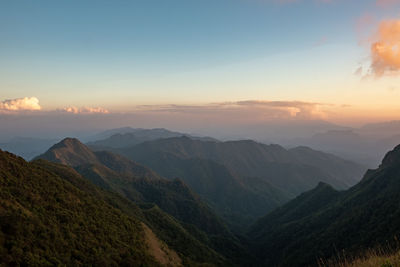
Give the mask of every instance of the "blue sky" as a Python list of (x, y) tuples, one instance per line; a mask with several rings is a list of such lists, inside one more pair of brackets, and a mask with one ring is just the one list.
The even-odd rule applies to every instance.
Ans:
[(182, 105), (251, 100), (318, 102), (339, 105), (354, 105), (360, 107), (370, 105), (395, 107), (399, 99), (398, 91), (386, 88), (395, 88), (398, 80), (393, 77), (366, 82), (353, 74), (360, 65), (368, 65), (369, 47), (361, 44), (357, 24), (359, 19), (368, 15), (378, 21), (384, 19), (397, 19), (400, 14), (399, 5), (394, 4), (389, 8), (379, 8), (376, 0), (334, 0), (330, 1), (302, 0), (286, 3), (270, 0), (230, 0), (94, 1), (16, 1), (0, 2), (0, 100), (21, 98), (34, 96), (39, 99), (43, 109), (57, 109), (70, 106), (100, 106), (110, 110), (125, 111), (139, 105), (178, 104)]

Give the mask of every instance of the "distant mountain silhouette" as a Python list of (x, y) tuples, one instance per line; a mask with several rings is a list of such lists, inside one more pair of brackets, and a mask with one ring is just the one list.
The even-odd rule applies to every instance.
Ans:
[(20, 137), (16, 137), (6, 142), (0, 143), (0, 149), (7, 151), (22, 157), (27, 160), (30, 160), (36, 156), (43, 153), (51, 147), (55, 143), (59, 141), (59, 139), (42, 139), (36, 138)]
[(263, 259), (265, 265), (294, 266), (302, 266), (315, 265), (317, 260), (321, 258), (325, 260), (335, 256), (339, 253), (350, 255), (365, 251), (368, 248), (395, 242), (395, 238), (400, 235), (400, 211), (399, 207), (400, 197), (400, 146), (398, 146), (386, 155), (378, 169), (368, 171), (360, 182), (346, 191), (338, 192), (328, 185), (320, 183), (316, 188), (301, 195), (258, 221), (252, 228), (249, 234), (254, 241), (254, 247)]
[(185, 136), (195, 140), (214, 141), (219, 141), (215, 139), (210, 137), (198, 137), (183, 133), (170, 131), (162, 128), (148, 129), (134, 128), (126, 127), (124, 128), (120, 128), (107, 131), (98, 135), (96, 140), (88, 143), (89, 146), (94, 147), (98, 149), (111, 148), (118, 148), (130, 146), (138, 144), (146, 141), (150, 141), (159, 139), (177, 137)]
[(393, 120), (395, 121), (391, 121), (383, 122), (366, 124), (360, 128), (360, 132), (363, 132), (376, 135), (383, 136), (392, 136), (398, 134), (400, 131), (400, 120)]
[(285, 143), (288, 146), (301, 145), (308, 146), (312, 148), (337, 155), (343, 158), (349, 159), (353, 161), (358, 162), (370, 168), (376, 168), (387, 151), (400, 143), (400, 121), (391, 121), (393, 122), (388, 122), (369, 124), (359, 128), (340, 130), (332, 130), (318, 133), (306, 138), (296, 138)]

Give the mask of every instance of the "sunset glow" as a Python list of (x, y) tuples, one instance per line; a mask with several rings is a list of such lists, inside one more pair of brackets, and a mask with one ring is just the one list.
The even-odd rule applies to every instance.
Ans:
[[(338, 0), (259, 1), (255, 0), (213, 1), (174, 1), (151, 3), (135, 1), (111, 5), (108, 1), (56, 3), (50, 1), (36, 2), (9, 2), (0, 4), (0, 25), (3, 31), (0, 46), (0, 117), (11, 116), (60, 116), (64, 113), (76, 116), (103, 115), (105, 123), (108, 116), (130, 116), (129, 121), (142, 123), (145, 116), (155, 128), (160, 120), (175, 123), (182, 116), (180, 125), (186, 124), (185, 113), (194, 111), (199, 122), (207, 120), (234, 124), (239, 119), (262, 123), (271, 120), (321, 120), (352, 126), (370, 122), (400, 119), (400, 2), (395, 0), (342, 1)], [(215, 114), (210, 117), (210, 106)]]

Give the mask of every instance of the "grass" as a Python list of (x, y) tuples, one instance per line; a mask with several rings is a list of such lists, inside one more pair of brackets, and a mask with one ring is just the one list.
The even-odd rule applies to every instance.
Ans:
[(344, 252), (338, 253), (336, 257), (332, 259), (328, 260), (320, 259), (318, 263), (318, 267), (400, 267), (400, 251), (399, 240), (395, 237), (395, 245), (389, 245), (378, 247), (374, 249), (369, 249), (363, 253), (358, 256), (346, 256)]
[(366, 257), (355, 259), (353, 262), (347, 263), (341, 266), (348, 267), (373, 267), (377, 266), (386, 267), (400, 267), (400, 251), (390, 255), (382, 255), (375, 252), (371, 252), (366, 255)]

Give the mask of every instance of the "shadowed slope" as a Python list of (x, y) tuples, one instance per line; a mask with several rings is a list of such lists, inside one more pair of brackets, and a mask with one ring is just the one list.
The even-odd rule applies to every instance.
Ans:
[(395, 241), (395, 237), (400, 235), (400, 178), (400, 145), (386, 155), (379, 169), (368, 171), (362, 180), (358, 184), (346, 191), (340, 192), (335, 191), (327, 185), (321, 184), (315, 189), (308, 192), (299, 197), (261, 219), (250, 231), (250, 235), (255, 242), (255, 247), (267, 265), (297, 266), (313, 264), (320, 258), (329, 258), (344, 250), (348, 254), (357, 253), (369, 248)]

